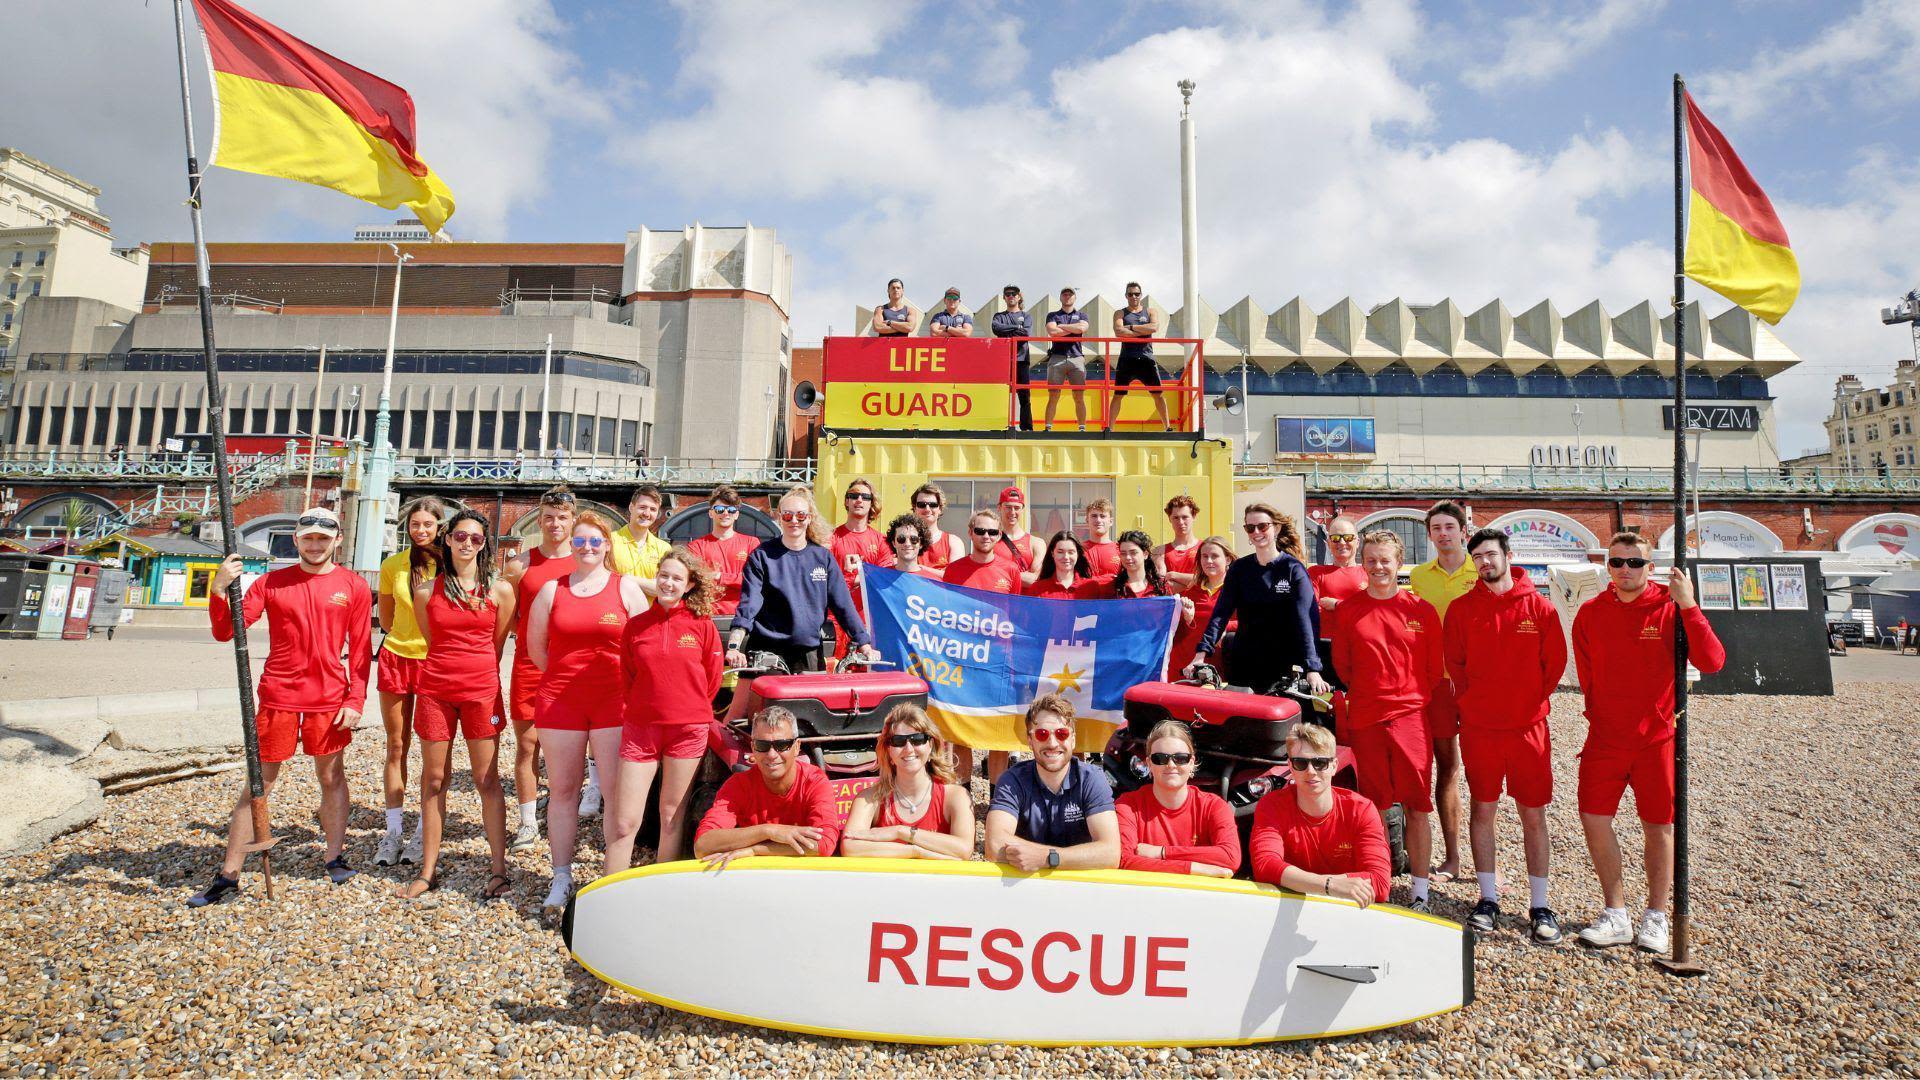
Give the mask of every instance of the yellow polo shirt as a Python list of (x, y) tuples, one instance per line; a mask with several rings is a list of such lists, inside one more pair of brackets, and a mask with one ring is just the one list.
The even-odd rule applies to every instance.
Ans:
[(1450, 574), (1440, 567), (1437, 559), (1417, 566), (1409, 572), (1410, 586), (1416, 594), (1433, 606), (1444, 622), (1447, 610), (1451, 603), (1471, 590), (1478, 579), (1478, 574), (1471, 559), (1464, 561), (1458, 570)]
[(410, 565), (411, 555), (410, 548), (403, 548), (381, 562), (379, 574), (379, 596), (392, 596), (394, 604), (394, 618), (392, 627), (387, 627), (383, 647), (401, 657), (409, 659), (423, 659), (427, 654), (428, 646), (416, 619), (413, 603)]
[(656, 575), (660, 559), (671, 551), (671, 545), (651, 531), (644, 540), (636, 539), (630, 524), (615, 532), (612, 539), (612, 566), (615, 572), (650, 580)]

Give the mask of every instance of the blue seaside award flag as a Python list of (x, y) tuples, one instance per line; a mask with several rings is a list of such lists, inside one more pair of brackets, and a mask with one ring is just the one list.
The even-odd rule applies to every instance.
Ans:
[(1123, 718), (1124, 694), (1130, 685), (1163, 679), (1180, 603), (1174, 598), (1080, 601), (1011, 596), (948, 585), (889, 569), (866, 567), (865, 580), (875, 643), (882, 655), (928, 682), (930, 713), (952, 740), (976, 749), (1025, 750), (1022, 720), (1027, 706), (1039, 695), (1058, 692), (1073, 702), (1078, 716), (1077, 749), (1097, 752)]

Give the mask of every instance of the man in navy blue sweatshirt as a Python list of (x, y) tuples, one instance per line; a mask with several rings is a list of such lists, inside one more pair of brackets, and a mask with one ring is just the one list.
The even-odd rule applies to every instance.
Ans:
[(1267, 504), (1252, 504), (1244, 511), (1244, 528), (1255, 551), (1235, 561), (1229, 569), (1206, 630), (1186, 671), (1206, 662), (1217, 647), (1229, 622), (1238, 614), (1239, 624), (1229, 656), (1228, 673), (1235, 683), (1263, 693), (1276, 683), (1291, 679), (1293, 666), (1304, 669), (1311, 692), (1321, 695), (1328, 693), (1317, 646), (1317, 613), (1313, 588), (1304, 564), (1289, 551), (1298, 550), (1299, 541), (1291, 519)]
[(743, 571), (741, 597), (728, 635), (727, 665), (742, 668), (746, 662), (745, 651), (762, 650), (778, 654), (793, 672), (815, 668), (826, 616), (829, 609), (854, 644), (853, 656), (865, 659), (875, 658), (868, 629), (855, 607), (843, 575), (829, 546), (818, 537), (825, 532), (810, 492), (799, 487), (780, 498), (777, 512), (782, 536), (765, 542), (747, 558)]

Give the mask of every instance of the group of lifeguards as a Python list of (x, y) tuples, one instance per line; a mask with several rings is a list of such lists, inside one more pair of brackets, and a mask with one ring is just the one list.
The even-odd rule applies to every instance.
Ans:
[[(1435, 557), (1400, 583), (1402, 539), (1337, 518), (1326, 527), (1330, 564), (1308, 567), (1294, 521), (1265, 503), (1244, 510), (1248, 554), (1193, 531), (1201, 508), (1184, 495), (1165, 506), (1172, 539), (1159, 545), (1139, 529), (1113, 536), (1114, 510), (1104, 499), (1085, 506), (1086, 540), (1064, 528), (1044, 543), (1025, 528), (1026, 497), (1017, 486), (969, 517), (965, 537), (940, 530), (945, 495), (929, 482), (882, 532), (875, 488), (857, 479), (844, 491), (845, 521), (831, 532), (804, 487), (776, 500), (779, 535), (765, 541), (737, 530), (741, 497), (725, 485), (709, 496), (710, 534), (679, 548), (654, 532), (669, 500), (652, 484), (634, 491), (623, 528), (577, 505), (564, 485), (540, 497), (537, 544), (522, 554), (498, 553), (485, 519), (427, 497), (411, 505), (404, 526), (411, 544), (381, 566), (380, 704), (386, 733), (386, 825), (374, 862), (414, 864), (406, 898), (435, 888), (454, 733), (465, 741), (492, 859), (487, 898), (512, 892), (505, 853), (539, 842), (538, 776), (544, 761), (554, 909), (571, 896), (578, 821), (602, 801), (607, 873), (628, 867), (655, 779), (661, 780), (659, 860), (680, 857), (686, 807), (726, 667), (746, 667), (749, 652), (775, 653), (795, 671), (819, 665), (828, 616), (841, 630), (836, 651), (872, 657), (860, 587), (865, 566), (887, 566), (972, 589), (1058, 598), (1176, 596), (1182, 602), (1170, 673), (1215, 663), (1233, 683), (1265, 691), (1301, 672), (1314, 693), (1341, 692), (1336, 728), (1355, 759), (1359, 793), (1333, 788), (1334, 733), (1298, 724), (1287, 741), (1288, 784), (1268, 794), (1255, 812), (1250, 869), (1255, 879), (1368, 904), (1388, 898), (1390, 807), (1404, 816), (1411, 908), (1429, 910), (1431, 880), (1458, 877), (1461, 765), (1472, 802), (1469, 835), (1481, 897), (1468, 922), (1488, 932), (1499, 915), (1493, 832), (1500, 798), (1513, 797), (1523, 826), (1531, 936), (1548, 944), (1562, 936), (1548, 897), (1546, 809), (1553, 796), (1548, 710), (1568, 657), (1561, 621), (1493, 528), (1470, 533), (1464, 508), (1442, 501), (1426, 517)], [(1683, 575), (1655, 585), (1648, 542), (1625, 531), (1608, 544), (1609, 589), (1580, 609), (1571, 639), (1589, 727), (1579, 766), (1578, 805), (1605, 906), (1580, 936), (1587, 943), (1665, 949), (1672, 852), (1674, 632), (1684, 625), (1692, 664), (1712, 673), (1726, 657)], [(1190, 786), (1198, 753), (1184, 724), (1161, 724), (1146, 741), (1149, 784), (1116, 800), (1102, 772), (1077, 756), (1072, 704), (1048, 695), (1026, 711), (1029, 761), (993, 755), (983, 855), (1021, 869), (1109, 867), (1228, 876), (1243, 868), (1240, 840), (1224, 801)], [(823, 774), (800, 756), (793, 714), (770, 706), (749, 719), (754, 768), (729, 777), (693, 834), (693, 854), (719, 865), (744, 853), (969, 858), (975, 850), (971, 749), (951, 744), (921, 709), (904, 706), (887, 717), (876, 747), (881, 779), (858, 798), (843, 827)], [(241, 624), (267, 617), (273, 646), (259, 684), (257, 725), (268, 788), (299, 746), (316, 762), (328, 875), (337, 885), (355, 876), (343, 853), (349, 800), (341, 756), (363, 709), (371, 660), (371, 592), (358, 575), (333, 563), (340, 522), (318, 507), (299, 517), (299, 562), (259, 577), (247, 590)], [(1614, 816), (1631, 786), (1646, 837), (1647, 904), (1636, 928), (1627, 912)], [(252, 834), (249, 797), (241, 793), (220, 872), (191, 902), (200, 907), (233, 894)], [(215, 576), (210, 612), (216, 638), (235, 632), (225, 590), (242, 569), (230, 558)], [(410, 741), (422, 742), (419, 828), (407, 837), (403, 819)], [(496, 751), (509, 721), (515, 729), (513, 836)], [(517, 638), (510, 681), (501, 686), (500, 663), (509, 633)], [(1438, 810), (1443, 843), (1437, 869), (1428, 814)], [(1319, 637), (1329, 639), (1333, 671), (1323, 673)], [(724, 642), (711, 616), (732, 616)]]

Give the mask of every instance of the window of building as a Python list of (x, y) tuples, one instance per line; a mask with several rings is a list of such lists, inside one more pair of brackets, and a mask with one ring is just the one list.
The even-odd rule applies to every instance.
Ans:
[(617, 450), (616, 443), (618, 432), (616, 421), (608, 418), (603, 418), (598, 422), (596, 440), (596, 452), (601, 455), (614, 455)]
[(549, 423), (546, 446), (550, 450), (556, 448), (566, 448), (572, 445), (573, 414), (553, 413), (548, 416)]
[(45, 265), (47, 254), (47, 250), (41, 249), (36, 252), (35, 266), (40, 267)]
[(498, 414), (489, 409), (478, 413), (478, 433), (476, 449), (483, 451), (492, 451), (496, 449), (496, 434)]
[(500, 413), (500, 421), (499, 450), (506, 451), (520, 449), (520, 413), (516, 411)]
[[(1071, 531), (1084, 541), (1091, 538), (1084, 521), (1084, 506), (1097, 498), (1114, 499), (1115, 483), (1110, 479), (1047, 479), (1033, 481), (1029, 492), (1030, 500), (1027, 518), (1027, 528), (1045, 539), (1062, 530)], [(998, 490), (989, 494), (983, 493), (988, 498), (997, 498)]]
[(293, 410), (289, 408), (280, 408), (273, 410), (273, 423), (272, 432), (276, 434), (291, 434), (295, 432), (293, 417)]
[(23, 264), (24, 251), (16, 251), (13, 257), (11, 265), (17, 268)]
[(969, 518), (976, 509), (997, 509), (998, 493), (1013, 482), (1009, 477), (929, 477), (941, 489), (946, 500), (939, 523), (942, 531), (955, 533), (970, 541), (967, 526)]
[(227, 433), (245, 432), (245, 409), (233, 408), (228, 410), (225, 429)]
[(66, 425), (69, 409), (63, 405), (48, 410), (48, 414), (45, 443), (54, 447), (63, 444), (65, 440)]
[(578, 413), (575, 417), (575, 432), (577, 441), (572, 444), (573, 450), (580, 453), (591, 454), (594, 448), (594, 417)]
[(139, 423), (137, 437), (135, 441), (137, 448), (142, 449), (152, 448), (154, 442), (158, 408), (150, 406), (139, 408)]
[(625, 456), (630, 457), (640, 450), (638, 443), (638, 422), (629, 420), (621, 420), (620, 425), (620, 452)]
[(105, 406), (95, 406), (92, 411), (92, 423), (88, 441), (92, 445), (103, 446), (107, 444), (111, 426), (112, 408)]
[(641, 453), (650, 456), (652, 451), (651, 442), (651, 436), (653, 428), (653, 423), (641, 423), (641, 440), (639, 448)]
[(135, 409), (131, 406), (120, 406), (116, 411), (113, 439), (113, 445), (123, 448), (127, 447), (131, 439), (133, 427)]
[(266, 434), (271, 432), (270, 419), (270, 410), (266, 408), (252, 408), (249, 425), (244, 429), (247, 434)]
[(337, 415), (335, 410), (322, 408), (319, 415), (318, 433), (323, 436), (334, 436), (336, 432)]
[(4, 330), (11, 329), (14, 319), (13, 313), (9, 312), (0, 317), (0, 330)]
[(1405, 547), (1404, 564), (1410, 567), (1431, 559), (1430, 543), (1427, 536), (1424, 518), (1409, 516), (1394, 516), (1370, 521), (1361, 526), (1362, 533), (1378, 529), (1387, 529), (1399, 536)]
[(163, 440), (170, 438), (179, 432), (179, 414), (181, 410), (177, 407), (162, 409), (160, 415), (160, 430), (159, 437)]
[(37, 297), (41, 295), (42, 289), (42, 282), (36, 281), (31, 285), (30, 297)]
[(417, 451), (427, 446), (428, 422), (428, 412), (424, 410), (410, 410), (405, 414), (407, 418), (406, 447)]
[(445, 451), (453, 447), (449, 438), (451, 430), (452, 417), (450, 410), (435, 410), (433, 417), (433, 428), (432, 449)]
[(31, 445), (37, 445), (41, 440), (42, 423), (44, 410), (37, 408), (33, 408), (27, 411), (24, 444)]
[(13, 299), (17, 297), (18, 289), (18, 283), (9, 283), (7, 295), (9, 299)]

